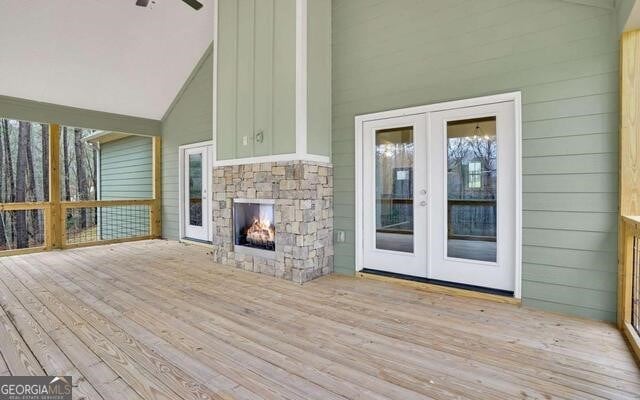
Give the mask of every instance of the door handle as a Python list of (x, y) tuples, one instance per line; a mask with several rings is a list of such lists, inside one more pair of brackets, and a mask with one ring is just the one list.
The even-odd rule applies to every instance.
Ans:
[(425, 205), (426, 207), (427, 203), (426, 201), (421, 201), (419, 204), (419, 205), (424, 207)]
[(419, 191), (420, 195), (427, 195), (427, 190), (425, 189), (423, 189)]

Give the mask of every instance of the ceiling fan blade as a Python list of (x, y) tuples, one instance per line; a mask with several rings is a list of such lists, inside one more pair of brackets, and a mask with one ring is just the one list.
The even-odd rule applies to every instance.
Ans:
[(196, 10), (198, 10), (202, 8), (203, 6), (203, 4), (196, 0), (183, 0), (184, 2)]
[(147, 7), (149, 2), (149, 0), (137, 0), (136, 2), (136, 6), (145, 7)]

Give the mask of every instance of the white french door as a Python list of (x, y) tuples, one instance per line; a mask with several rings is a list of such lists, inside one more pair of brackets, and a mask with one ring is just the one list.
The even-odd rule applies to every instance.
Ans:
[(430, 278), (438, 280), (509, 291), (515, 291), (515, 274), (516, 166), (514, 103), (504, 102), (430, 113), (430, 128), (432, 149), (430, 159), (432, 174), (430, 207), (433, 215), (430, 234), (431, 248), (429, 258)]
[(416, 276), (425, 277), (427, 232), (424, 228), (427, 220), (427, 164), (425, 156), (427, 152), (426, 141), (426, 119), (424, 114), (413, 115), (365, 122), (363, 128), (363, 168), (366, 172), (364, 176), (363, 195), (365, 206), (363, 210), (364, 236), (364, 261), (367, 268)]
[(202, 241), (210, 241), (210, 235), (211, 216), (210, 203), (210, 182), (212, 166), (211, 163), (212, 146), (208, 145), (203, 146), (183, 148), (182, 161), (182, 207), (183, 237), (187, 239), (192, 239)]
[(440, 281), (512, 292), (517, 292), (516, 276), (519, 262), (517, 247), (519, 242), (519, 132), (516, 121), (516, 100), (487, 102), (475, 101), (455, 102), (404, 110), (408, 115), (393, 116), (397, 111), (358, 118), (361, 149), (358, 156), (359, 192), (357, 203), (359, 207), (358, 268), (388, 272)]

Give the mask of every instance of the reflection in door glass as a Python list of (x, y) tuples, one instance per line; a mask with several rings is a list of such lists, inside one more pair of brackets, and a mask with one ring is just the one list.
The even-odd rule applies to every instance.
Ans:
[(202, 226), (203, 221), (202, 216), (202, 154), (190, 154), (189, 157), (189, 224), (193, 226)]
[(447, 220), (448, 232), (447, 251), (448, 257), (492, 262), (496, 262), (496, 241), (497, 237), (496, 224), (497, 203), (496, 198), (497, 190), (497, 162), (496, 117), (447, 122), (447, 142), (448, 146), (447, 157)]
[(414, 146), (413, 127), (398, 128), (376, 131), (375, 135), (376, 141), (376, 239), (376, 249), (399, 251), (412, 253), (414, 249), (413, 202), (413, 180)]

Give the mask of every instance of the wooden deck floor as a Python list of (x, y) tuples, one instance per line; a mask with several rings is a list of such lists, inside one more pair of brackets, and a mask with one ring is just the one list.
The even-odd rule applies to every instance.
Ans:
[(302, 286), (213, 264), (205, 248), (161, 240), (0, 258), (0, 374), (22, 374), (74, 375), (75, 398), (106, 399), (213, 399), (233, 398), (340, 399), (344, 398), (531, 399), (623, 399), (640, 397), (640, 372), (620, 334), (610, 325), (479, 300), (465, 299), (410, 289), (397, 284), (336, 276), (326, 277)]

